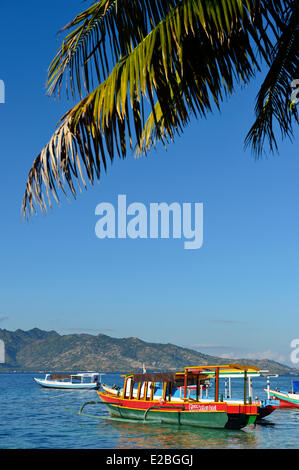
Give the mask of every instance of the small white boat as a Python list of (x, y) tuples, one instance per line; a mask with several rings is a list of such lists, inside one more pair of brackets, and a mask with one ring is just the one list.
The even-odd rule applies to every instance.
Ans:
[(87, 373), (80, 373), (72, 375), (60, 374), (46, 374), (45, 379), (34, 378), (35, 381), (40, 385), (45, 388), (66, 389), (80, 389), (78, 390), (94, 389), (95, 390), (99, 388), (101, 383), (101, 376), (105, 374), (103, 374), (92, 372)]

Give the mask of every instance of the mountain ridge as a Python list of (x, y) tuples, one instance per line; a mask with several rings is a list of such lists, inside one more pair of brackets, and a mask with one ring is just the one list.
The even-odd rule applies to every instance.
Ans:
[(34, 328), (27, 331), (19, 329), (13, 332), (0, 328), (0, 338), (5, 344), (5, 363), (0, 365), (0, 372), (15, 370), (20, 371), (60, 371), (97, 370), (103, 372), (140, 372), (144, 363), (148, 370), (180, 370), (186, 366), (233, 363), (255, 365), (261, 369), (281, 375), (297, 375), (299, 371), (293, 368), (269, 359), (262, 360), (232, 359), (208, 355), (194, 350), (169, 343), (157, 343), (147, 342), (135, 337), (123, 338), (114, 338), (101, 333), (94, 335), (86, 333), (81, 333), (61, 335), (53, 330), (47, 331)]

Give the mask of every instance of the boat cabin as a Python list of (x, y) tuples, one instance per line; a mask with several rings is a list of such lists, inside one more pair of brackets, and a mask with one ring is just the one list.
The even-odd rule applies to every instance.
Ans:
[(237, 372), (239, 377), (243, 376), (244, 382), (244, 404), (251, 403), (251, 398), (247, 391), (249, 374), (258, 375), (259, 369), (255, 367), (235, 364), (229, 365), (190, 367), (186, 367), (184, 372), (148, 373), (136, 373), (124, 375), (124, 386), (122, 391), (120, 392), (123, 399), (134, 399), (146, 401), (157, 401), (161, 402), (182, 401), (199, 401), (204, 399), (204, 394), (207, 400), (208, 394), (208, 389), (210, 385), (210, 379), (215, 379), (214, 394), (213, 399), (208, 399), (217, 402), (223, 401), (223, 395), (219, 393), (219, 378), (227, 374)]
[(80, 373), (76, 374), (46, 374), (45, 379), (45, 381), (63, 382), (68, 383), (74, 383), (72, 384), (81, 383), (81, 384), (88, 383), (94, 383), (99, 381), (100, 382), (102, 374), (96, 373)]

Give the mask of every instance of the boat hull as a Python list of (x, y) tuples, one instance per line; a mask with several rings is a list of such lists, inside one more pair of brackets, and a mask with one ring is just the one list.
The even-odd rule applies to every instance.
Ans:
[[(268, 400), (265, 402), (255, 402), (254, 404), (258, 405), (258, 414), (257, 419), (262, 419), (271, 414), (275, 409), (279, 408), (279, 404), (278, 400), (276, 405), (272, 404), (274, 400)], [(102, 385), (102, 390), (108, 394), (116, 396), (121, 395), (122, 391), (105, 385)], [(231, 403), (236, 404), (242, 404), (242, 400), (233, 400)], [(202, 399), (201, 401), (202, 403), (209, 402), (209, 400), (207, 399)], [(230, 401), (227, 402), (230, 403), (230, 402)]]
[(299, 396), (298, 394), (294, 394), (272, 390), (269, 390), (270, 396), (275, 399), (279, 401), (279, 407), (282, 408), (299, 408)]
[(216, 428), (240, 429), (255, 422), (257, 415), (257, 406), (243, 405), (228, 405), (222, 402), (200, 403), (165, 402), (164, 404), (157, 402), (132, 399), (124, 399), (104, 392), (98, 391), (98, 395), (107, 406), (112, 416), (124, 419), (147, 421), (159, 424), (184, 425), (199, 427)]
[(278, 406), (268, 405), (264, 406), (261, 406), (259, 409), (258, 415), (258, 419), (262, 419), (268, 416), (269, 415), (278, 408)]
[(58, 383), (60, 382), (41, 380), (43, 379), (35, 379), (37, 378), (33, 379), (41, 386), (44, 388), (71, 390), (96, 390), (98, 389), (98, 385), (93, 383), (87, 384), (88, 383), (82, 384), (61, 383)]

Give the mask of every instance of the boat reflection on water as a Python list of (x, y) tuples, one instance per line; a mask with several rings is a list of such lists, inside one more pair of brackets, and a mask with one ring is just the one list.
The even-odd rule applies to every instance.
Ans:
[(246, 430), (213, 429), (207, 428), (183, 427), (171, 425), (161, 425), (151, 424), (150, 426), (139, 423), (137, 428), (133, 423), (129, 423), (125, 421), (106, 421), (98, 423), (99, 438), (101, 439), (104, 431), (107, 441), (114, 440), (117, 434), (117, 441), (116, 448), (121, 449), (127, 449), (130, 441), (130, 448), (141, 448), (150, 449), (157, 448), (178, 449), (211, 448), (258, 448), (258, 441), (255, 434), (254, 429), (246, 428)]

